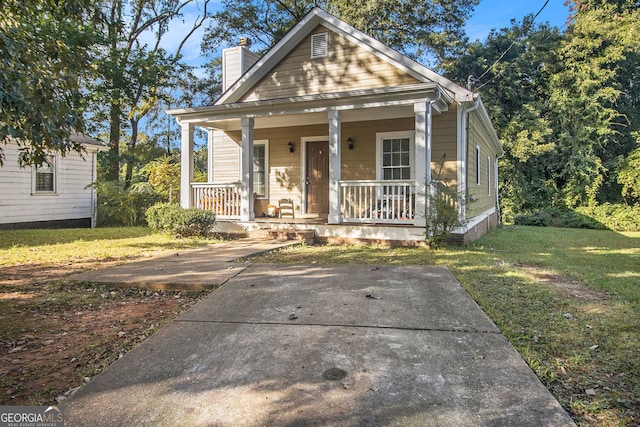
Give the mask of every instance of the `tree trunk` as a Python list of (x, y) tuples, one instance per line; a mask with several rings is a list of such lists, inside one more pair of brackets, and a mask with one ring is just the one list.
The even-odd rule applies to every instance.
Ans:
[(130, 119), (131, 127), (131, 138), (129, 144), (127, 144), (128, 148), (128, 154), (126, 162), (126, 170), (124, 186), (125, 190), (130, 187), (132, 179), (133, 169), (135, 158), (135, 151), (137, 143), (138, 129), (138, 119), (134, 119)]
[[(110, 150), (109, 155), (110, 161), (107, 172), (107, 181), (119, 181), (120, 160), (119, 147), (120, 139), (121, 109), (117, 102), (112, 102), (110, 106), (110, 129), (109, 142)], [(116, 98), (115, 94), (113, 98)]]

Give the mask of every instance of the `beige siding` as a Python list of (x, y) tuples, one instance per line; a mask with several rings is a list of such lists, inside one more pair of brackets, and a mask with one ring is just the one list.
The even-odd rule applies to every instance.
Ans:
[(218, 184), (227, 183), (238, 182), (240, 179), (239, 173), (240, 169), (240, 155), (239, 146), (241, 137), (239, 132), (226, 134), (221, 131), (215, 131), (213, 138), (213, 182)]
[(93, 161), (95, 154), (91, 153), (84, 154), (85, 159), (75, 153), (70, 153), (65, 157), (56, 156), (56, 192), (33, 194), (32, 187), (32, 167), (20, 168), (17, 161), (18, 157), (18, 150), (15, 144), (10, 143), (2, 148), (5, 155), (4, 165), (0, 169), (0, 224), (6, 224), (30, 222), (90, 218), (92, 213), (92, 188), (85, 188), (93, 181)]
[[(481, 123), (475, 111), (469, 114), (468, 125), (467, 154), (467, 200), (469, 200), (467, 207), (467, 218), (471, 218), (494, 207), (496, 202), (494, 168), (493, 163), (495, 160), (497, 153), (491, 148), (489, 136)], [(477, 147), (480, 147), (479, 170), (480, 181), (477, 183), (477, 170), (476, 151)], [(475, 197), (475, 201), (470, 201), (471, 194)]]
[[(353, 90), (386, 87), (417, 83), (416, 79), (341, 36), (322, 26), (318, 26), (272, 70), (243, 97), (241, 101), (249, 101)], [(328, 45), (329, 49), (327, 57), (311, 59), (311, 34), (328, 32), (329, 38)]]
[[(451, 184), (456, 182), (457, 172), (457, 114), (455, 105), (451, 105), (448, 112), (433, 116), (432, 155), (432, 179), (439, 180)], [(441, 162), (444, 157), (441, 171), (439, 171)]]
[[(280, 198), (293, 198), (298, 213), (302, 204), (301, 171), (302, 138), (329, 135), (328, 124), (266, 129), (255, 129), (254, 140), (268, 140), (269, 154), (268, 200), (257, 200), (255, 210), (257, 217), (264, 213), (268, 204), (277, 205)], [(341, 163), (341, 179), (346, 180), (376, 180), (376, 134), (380, 132), (415, 130), (415, 119), (410, 117), (400, 119), (352, 122), (342, 122)], [(456, 181), (456, 148), (457, 144), (456, 129), (456, 113), (454, 108), (450, 111), (433, 117), (433, 139), (432, 172), (436, 174), (442, 156), (446, 153), (441, 179)], [(219, 183), (237, 182), (239, 178), (239, 146), (241, 135), (239, 131), (225, 133), (217, 131), (214, 136), (214, 182)], [(349, 151), (347, 140), (350, 136), (354, 141), (354, 149)], [(295, 152), (289, 153), (288, 141), (294, 142)]]

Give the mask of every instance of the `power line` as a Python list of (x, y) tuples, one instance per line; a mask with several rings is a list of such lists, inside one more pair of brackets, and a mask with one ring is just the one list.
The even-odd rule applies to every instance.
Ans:
[[(485, 70), (480, 77), (476, 78), (473, 76), (469, 76), (468, 81), (468, 89), (471, 90), (471, 86), (475, 83), (478, 83), (494, 68), (504, 57), (518, 41), (531, 27), (535, 21), (535, 20), (545, 8), (548, 4), (550, 0), (546, 0), (544, 4), (534, 16), (532, 20), (529, 23), (527, 27), (523, 29), (520, 35), (515, 38), (509, 46), (494, 62), (494, 63)], [(490, 82), (484, 83), (486, 84)]]

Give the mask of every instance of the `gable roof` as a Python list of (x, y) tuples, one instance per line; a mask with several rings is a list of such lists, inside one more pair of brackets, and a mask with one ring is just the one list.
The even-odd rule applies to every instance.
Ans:
[(218, 105), (237, 102), (249, 91), (310, 33), (317, 25), (322, 25), (339, 34), (373, 54), (424, 83), (435, 82), (443, 88), (454, 101), (470, 101), (474, 100), (474, 94), (470, 91), (403, 55), (316, 6), (261, 58), (213, 104)]

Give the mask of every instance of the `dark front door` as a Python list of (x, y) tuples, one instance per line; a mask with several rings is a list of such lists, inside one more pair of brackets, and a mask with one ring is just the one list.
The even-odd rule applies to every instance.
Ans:
[(329, 213), (329, 146), (328, 141), (323, 141), (319, 142), (307, 142), (307, 174), (306, 178), (307, 192), (307, 212), (312, 213)]

